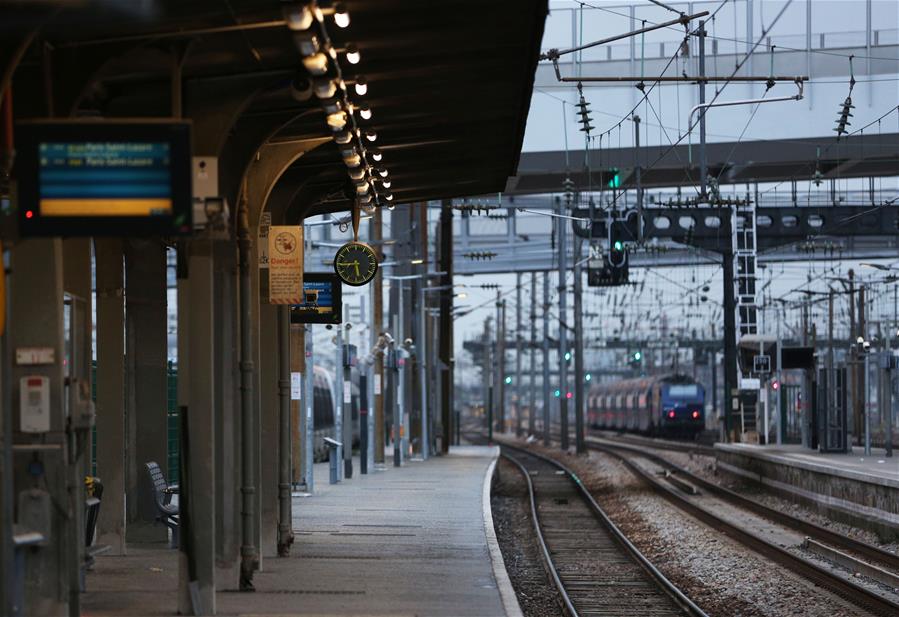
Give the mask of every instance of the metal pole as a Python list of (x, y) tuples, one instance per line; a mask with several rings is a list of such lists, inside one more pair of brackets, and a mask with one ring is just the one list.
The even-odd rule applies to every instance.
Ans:
[(496, 406), (493, 416), (496, 422), (496, 428), (500, 433), (504, 432), (503, 399), (504, 359), (505, 352), (503, 344), (504, 330), (504, 325), (503, 321), (501, 292), (497, 291), (497, 296), (495, 305), (496, 313), (496, 335), (495, 346), (496, 352), (494, 358), (495, 367), (493, 373), (493, 383), (496, 396), (494, 398)]
[(306, 491), (311, 494), (314, 489), (314, 402), (315, 398), (314, 393), (313, 336), (313, 326), (309, 323), (305, 328), (305, 401), (304, 409), (305, 417), (304, 447), (305, 469), (305, 479)]
[[(397, 369), (398, 373), (397, 384), (397, 415), (396, 431), (394, 439), (395, 449), (399, 451), (399, 464), (401, 465), (406, 455), (405, 444), (406, 378), (405, 364), (406, 358), (401, 356), (404, 349), (405, 334), (404, 283), (401, 279), (398, 283), (398, 294), (397, 339), (397, 343), (400, 347), (397, 356)], [(395, 464), (397, 459), (395, 454)]]
[[(700, 197), (704, 199), (707, 197), (707, 174), (706, 131), (706, 119), (707, 109), (702, 109), (699, 120), (700, 130)], [(698, 28), (699, 48), (699, 104), (703, 106), (706, 102), (706, 82), (703, 78), (706, 76), (705, 65), (705, 40), (706, 34), (704, 26), (705, 21), (700, 19)]]
[[(343, 393), (344, 385), (343, 356), (343, 322), (337, 325), (335, 360), (335, 369), (334, 400), (335, 404), (334, 419), (333, 439), (342, 444), (337, 449), (336, 453), (338, 464), (338, 470), (340, 469), (340, 462), (343, 457), (343, 421), (344, 399)], [(337, 483), (343, 479), (342, 472), (338, 471)]]
[(574, 389), (576, 450), (576, 454), (586, 454), (585, 438), (585, 382), (583, 329), (582, 288), (582, 268), (580, 262), (581, 258), (582, 242), (579, 237), (575, 237), (574, 278), (575, 363)]
[(417, 337), (417, 341), (421, 414), (421, 456), (426, 461), (429, 457), (429, 423), (428, 386), (426, 362), (428, 355), (428, 350), (426, 332), (425, 282), (423, 279), (419, 285), (419, 331)]
[(636, 179), (637, 218), (638, 224), (637, 231), (638, 235), (637, 239), (638, 243), (642, 244), (643, 238), (643, 211), (644, 193), (642, 185), (642, 169), (640, 163), (640, 124), (641, 120), (639, 116), (634, 115), (633, 118), (635, 133), (635, 145), (634, 152)]
[(536, 276), (536, 272), (531, 272), (531, 306), (530, 317), (531, 325), (530, 348), (530, 393), (528, 423), (528, 435), (533, 435), (535, 431), (536, 399), (536, 299), (537, 293)]
[[(344, 478), (348, 479), (353, 477), (353, 460), (352, 456), (353, 442), (353, 428), (352, 387), (350, 367), (351, 362), (350, 349), (350, 324), (345, 324), (346, 332), (342, 355), (343, 367), (341, 372), (342, 376), (342, 392), (343, 404), (342, 427), (342, 436), (340, 440), (342, 444), (342, 454), (344, 470)], [(344, 313), (348, 315), (348, 307), (344, 306)]]
[(368, 379), (365, 371), (361, 371), (359, 377), (359, 420), (360, 442), (360, 474), (365, 476), (368, 472), (369, 421), (368, 390)]
[[(567, 318), (567, 229), (568, 225), (566, 219), (559, 219), (559, 279), (558, 283), (559, 301), (559, 353), (560, 363), (559, 367), (560, 413), (560, 446), (562, 450), (567, 450), (569, 446), (567, 362), (566, 355), (568, 351), (567, 326), (565, 322)], [(560, 200), (559, 205), (559, 213), (564, 215), (564, 206)]]
[[(723, 277), (724, 333), (724, 441), (728, 442), (733, 441), (733, 413), (737, 396), (737, 361), (736, 338), (736, 305), (735, 298), (733, 252), (725, 249), (722, 253)], [(732, 214), (731, 219), (731, 225), (735, 224)]]
[[(834, 389), (836, 381), (834, 345), (834, 290), (830, 289), (828, 296), (828, 348), (825, 401), (825, 414), (818, 418), (819, 450), (825, 451), (831, 448), (829, 432), (829, 416), (834, 415), (835, 395)], [(845, 422), (842, 427), (841, 449), (845, 449), (847, 429)], [(845, 408), (840, 412), (845, 420)]]
[(522, 337), (521, 333), (522, 327), (522, 273), (516, 273), (516, 347), (515, 370), (515, 382), (514, 386), (515, 400), (515, 415), (516, 436), (521, 436), (522, 426), (522, 393), (523, 389), (522, 384), (521, 368), (522, 364)]
[(870, 353), (866, 351), (864, 355), (864, 404), (863, 408), (864, 416), (864, 456), (871, 456), (870, 416), (869, 409), (870, 402), (869, 383), (868, 375), (869, 371), (869, 363)]
[[(383, 465), (385, 461), (385, 426), (383, 385), (384, 375), (384, 357), (382, 353), (375, 358), (373, 368), (373, 382), (374, 440), (373, 445), (374, 463)], [(372, 283), (372, 345), (375, 345), (383, 330), (383, 271), (379, 268)], [(381, 208), (376, 208), (371, 220), (373, 245), (379, 257), (383, 260), (382, 241), (382, 220), (383, 214)]]
[(452, 439), (452, 415), (451, 402), (452, 374), (450, 368), (453, 341), (452, 336), (452, 253), (453, 249), (452, 226), (452, 200), (444, 200), (441, 207), (440, 226), (440, 270), (447, 273), (443, 276), (442, 285), (445, 289), (440, 292), (439, 346), (441, 390), (441, 421), (442, 429), (441, 452), (447, 455)]
[(277, 547), (279, 556), (288, 557), (293, 540), (292, 525), (291, 466), (292, 462), (290, 408), (290, 341), (289, 306), (283, 305), (278, 307), (279, 387), (279, 519)]
[(254, 431), (253, 384), (252, 311), (251, 304), (254, 300), (251, 291), (250, 254), (252, 243), (249, 224), (246, 183), (240, 201), (238, 222), (239, 254), (240, 333), (241, 353), (240, 367), (241, 419), (241, 559), (239, 582), (239, 589), (243, 591), (253, 591), (252, 577), (258, 557), (257, 548), (254, 544), (254, 532), (253, 528), (255, 492), (253, 466), (255, 451), (253, 440)]
[(543, 326), (542, 365), (543, 407), (542, 411), (543, 433), (543, 440), (544, 446), (549, 447), (551, 438), (550, 431), (550, 407), (551, 403), (550, 386), (550, 370), (549, 359), (550, 355), (549, 340), (549, 321), (550, 317), (549, 313), (550, 293), (549, 289), (550, 281), (550, 274), (548, 271), (544, 273), (543, 290)]

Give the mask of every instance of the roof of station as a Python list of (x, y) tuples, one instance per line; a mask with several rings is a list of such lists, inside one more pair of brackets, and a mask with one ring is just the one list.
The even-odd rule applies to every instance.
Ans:
[[(284, 22), (283, 3), (269, 0), (168, 0), (126, 3), (112, 1), (11, 3), (0, 0), (0, 66), (5, 67), (18, 50), (24, 53), (13, 80), (17, 116), (81, 116), (124, 117), (169, 116), (172, 112), (172, 66), (180, 58), (185, 116), (195, 118), (200, 114), (222, 114), (222, 158), (242, 134), (264, 135), (263, 143), (313, 143), (331, 135), (317, 97), (299, 100), (295, 86), (308, 76), (292, 32)], [(328, 34), (335, 51), (356, 45), (362, 60), (352, 65), (341, 60), (344, 79), (351, 84), (361, 75), (369, 85), (364, 100), (373, 113), (361, 128), (375, 132), (385, 167), (389, 170), (395, 204), (501, 191), (518, 166), (548, 0), (458, 0), (434, 2), (415, 0), (347, 0), (343, 4), (351, 19), (349, 28), (329, 27)], [(281, 180), (304, 186), (305, 213), (346, 210), (353, 201), (353, 187), (336, 143), (327, 141), (296, 161)], [(226, 99), (217, 107), (212, 92), (228, 93), (253, 92), (235, 119), (226, 117)], [(327, 10), (332, 3), (320, 1), (317, 5)]]

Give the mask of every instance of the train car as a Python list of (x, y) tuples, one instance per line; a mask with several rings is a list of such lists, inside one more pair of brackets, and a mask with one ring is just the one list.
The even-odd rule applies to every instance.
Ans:
[(702, 385), (682, 374), (657, 377), (647, 377), (594, 385), (590, 389), (587, 401), (588, 422), (591, 428), (635, 432), (664, 436), (694, 437), (705, 428), (704, 401), (705, 393)]
[[(313, 455), (316, 462), (328, 460), (328, 448), (324, 441), (325, 437), (341, 440), (341, 436), (335, 435), (335, 424), (334, 377), (331, 371), (319, 366), (315, 366), (313, 374), (313, 419), (314, 423), (313, 438)], [(352, 421), (353, 448), (358, 444), (360, 431), (359, 422), (359, 394), (358, 377), (354, 368), (351, 373), (351, 398), (350, 409), (344, 409), (344, 418)]]

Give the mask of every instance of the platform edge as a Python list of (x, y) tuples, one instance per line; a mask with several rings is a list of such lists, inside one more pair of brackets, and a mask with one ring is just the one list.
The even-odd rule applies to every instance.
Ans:
[(493, 522), (491, 502), (491, 493), (494, 474), (499, 455), (499, 448), (497, 447), (494, 452), (493, 458), (486, 471), (483, 485), (482, 500), (485, 534), (494, 577), (504, 610), (507, 617), (524, 617), (521, 609), (516, 594), (509, 578), (498, 542)]

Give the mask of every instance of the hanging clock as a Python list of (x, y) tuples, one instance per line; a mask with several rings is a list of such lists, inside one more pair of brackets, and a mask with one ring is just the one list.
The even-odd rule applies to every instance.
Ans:
[(334, 269), (339, 278), (345, 283), (352, 286), (361, 286), (366, 284), (374, 278), (378, 268), (378, 257), (374, 250), (367, 244), (357, 241), (353, 241), (345, 244), (337, 250), (334, 260)]

